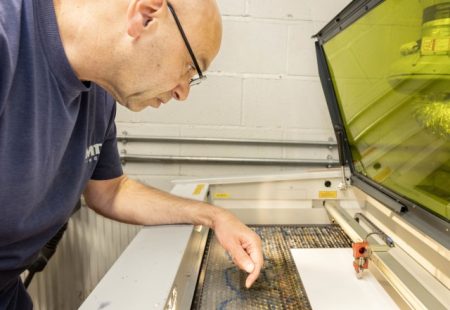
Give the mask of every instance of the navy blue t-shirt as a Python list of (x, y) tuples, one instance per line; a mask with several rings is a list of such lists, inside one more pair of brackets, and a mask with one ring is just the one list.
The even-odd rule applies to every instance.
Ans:
[(65, 54), (58, 29), (52, 0), (0, 0), (0, 300), (2, 290), (17, 277), (45, 244), (69, 218), (89, 179), (105, 180), (123, 175), (117, 150), (115, 118), (115, 102), (105, 91), (95, 84), (78, 80), (71, 67)]

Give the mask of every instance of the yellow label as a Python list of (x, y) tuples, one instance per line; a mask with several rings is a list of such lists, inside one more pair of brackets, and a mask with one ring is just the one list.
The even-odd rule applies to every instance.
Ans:
[(337, 197), (337, 191), (319, 191), (319, 198), (324, 199), (336, 199)]
[(197, 185), (192, 194), (195, 195), (199, 195), (201, 193), (205, 186), (205, 184), (201, 184)]
[(448, 38), (431, 38), (427, 37), (429, 38), (423, 38), (422, 40), (422, 44), (421, 51), (423, 55), (446, 54), (450, 51), (450, 39)]
[(230, 198), (230, 194), (226, 193), (215, 193), (214, 196), (214, 198), (219, 199), (226, 199)]
[(438, 52), (448, 52), (450, 49), (450, 39), (448, 38), (442, 38), (440, 39), (436, 39), (435, 42), (435, 51)]
[(426, 37), (422, 38), (421, 50), (422, 54), (432, 54), (434, 50), (434, 40), (431, 38), (424, 38)]

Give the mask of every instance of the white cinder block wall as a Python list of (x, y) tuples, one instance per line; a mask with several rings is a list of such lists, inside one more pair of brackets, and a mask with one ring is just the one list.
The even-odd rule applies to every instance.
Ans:
[[(299, 141), (297, 140), (327, 141), (335, 139), (318, 76), (314, 45), (314, 40), (310, 38), (351, 1), (348, 0), (219, 0), (223, 21), (223, 39), (221, 51), (207, 72), (208, 78), (204, 83), (191, 89), (190, 98), (184, 102), (172, 102), (157, 109), (150, 108), (136, 114), (119, 106), (116, 120), (119, 134), (165, 137), (199, 137)], [(337, 150), (311, 150), (276, 147), (222, 146), (224, 145), (159, 143), (119, 144), (120, 151), (135, 154), (182, 156), (205, 156), (271, 158), (337, 158)], [(274, 173), (281, 171), (300, 169), (305, 167), (249, 166), (151, 163), (139, 164), (130, 162), (125, 165), (125, 172), (153, 185), (168, 189), (168, 180), (183, 177)]]

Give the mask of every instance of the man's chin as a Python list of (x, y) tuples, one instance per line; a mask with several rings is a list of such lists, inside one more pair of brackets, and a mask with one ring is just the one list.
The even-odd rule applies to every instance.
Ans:
[(119, 103), (128, 109), (134, 112), (139, 112), (143, 110), (148, 107), (157, 108), (159, 108), (161, 104), (160, 102), (141, 103), (133, 102), (126, 102), (125, 104)]
[(131, 111), (134, 112), (139, 112), (145, 109), (146, 107), (147, 106), (136, 105), (130, 104), (132, 105), (127, 105), (126, 108)]

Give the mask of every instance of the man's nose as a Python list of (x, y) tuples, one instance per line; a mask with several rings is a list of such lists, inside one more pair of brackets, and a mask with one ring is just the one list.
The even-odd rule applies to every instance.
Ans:
[(187, 99), (189, 94), (190, 88), (189, 83), (179, 83), (172, 91), (172, 97), (176, 99), (176, 100), (183, 101)]

